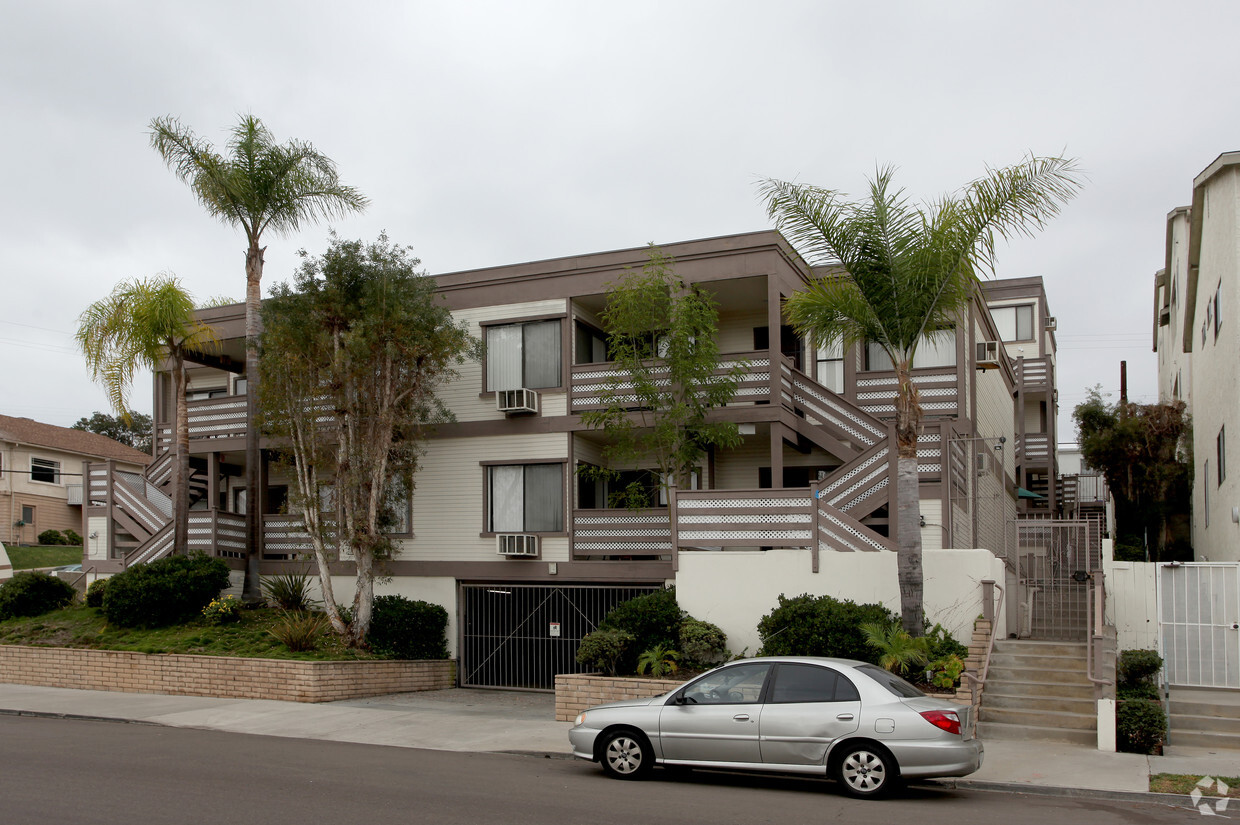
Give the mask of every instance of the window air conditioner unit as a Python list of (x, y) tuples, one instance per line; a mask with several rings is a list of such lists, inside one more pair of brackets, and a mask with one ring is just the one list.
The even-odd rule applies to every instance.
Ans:
[(996, 341), (980, 341), (976, 343), (976, 368), (980, 370), (993, 369), (998, 369), (1000, 362), (1000, 342)]
[(504, 557), (523, 558), (537, 558), (539, 554), (538, 543), (538, 536), (527, 534), (497, 534), (497, 554)]
[(979, 477), (983, 476), (988, 473), (993, 472), (994, 462), (993, 456), (988, 452), (978, 452), (976, 455), (976, 472)]
[(1053, 316), (1046, 316), (1045, 326), (1046, 330), (1051, 331), (1055, 331), (1057, 328), (1057, 318)]
[(500, 390), (496, 392), (496, 401), (498, 410), (508, 415), (530, 413), (537, 414), (539, 407), (539, 394), (534, 390), (523, 388), (511, 390)]

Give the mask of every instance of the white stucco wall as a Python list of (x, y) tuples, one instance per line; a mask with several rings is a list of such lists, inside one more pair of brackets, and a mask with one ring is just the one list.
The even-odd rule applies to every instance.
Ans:
[[(681, 552), (676, 582), (678, 603), (694, 617), (715, 623), (728, 634), (730, 649), (736, 654), (747, 648), (751, 656), (762, 646), (757, 633), (757, 622), (774, 608), (781, 594), (791, 597), (805, 593), (850, 599), (859, 603), (878, 602), (898, 613), (899, 605), (895, 553), (822, 553), (819, 574), (812, 573), (809, 549), (767, 551)], [(967, 645), (975, 618), (982, 613), (980, 581), (989, 578), (1003, 585), (1003, 563), (987, 550), (924, 550), (925, 612), (931, 623), (940, 622), (959, 641)], [(1006, 622), (1000, 617), (1000, 639), (1006, 635)]]
[(1157, 578), (1158, 564), (1146, 562), (1116, 562), (1108, 558), (1103, 561), (1106, 594), (1105, 609), (1105, 622), (1116, 627), (1118, 650), (1159, 648), (1159, 625), (1157, 609)]

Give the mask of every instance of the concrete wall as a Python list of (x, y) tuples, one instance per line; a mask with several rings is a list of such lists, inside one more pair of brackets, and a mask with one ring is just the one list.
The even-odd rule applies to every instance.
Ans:
[[(757, 632), (757, 622), (777, 605), (778, 595), (795, 596), (805, 593), (851, 599), (859, 603), (881, 603), (898, 614), (899, 604), (895, 553), (821, 553), (819, 574), (811, 573), (810, 550), (803, 549), (764, 551), (680, 552), (676, 582), (678, 602), (694, 617), (718, 624), (728, 636), (731, 652), (755, 655), (761, 645)], [(927, 550), (923, 554), (925, 587), (924, 606), (931, 623), (939, 622), (962, 644), (970, 643), (974, 621), (982, 612), (980, 581), (989, 578), (1003, 585), (1003, 563), (987, 550)], [(1000, 616), (999, 638), (1006, 637), (1006, 622)]]
[(1106, 590), (1105, 621), (1116, 628), (1118, 649), (1159, 649), (1159, 622), (1157, 598), (1157, 582), (1158, 564), (1146, 562), (1116, 562), (1107, 558), (1103, 563)]

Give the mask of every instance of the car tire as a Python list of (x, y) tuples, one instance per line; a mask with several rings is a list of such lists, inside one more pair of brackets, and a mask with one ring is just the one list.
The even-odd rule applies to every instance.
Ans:
[(653, 765), (654, 757), (651, 747), (644, 737), (632, 730), (617, 730), (606, 734), (599, 752), (600, 762), (605, 773), (612, 778), (631, 780), (642, 778), (648, 774)]
[(859, 798), (878, 798), (888, 795), (899, 783), (898, 767), (893, 757), (884, 749), (866, 744), (849, 746), (836, 763), (836, 778), (847, 795)]

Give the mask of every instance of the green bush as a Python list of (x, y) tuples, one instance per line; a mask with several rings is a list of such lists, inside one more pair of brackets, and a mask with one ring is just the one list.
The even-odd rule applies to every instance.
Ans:
[(88, 586), (85, 596), (85, 602), (87, 607), (98, 608), (102, 607), (108, 581), (107, 579), (97, 579)]
[(64, 545), (67, 543), (64, 536), (60, 531), (53, 529), (49, 529), (38, 534), (38, 541), (40, 545)]
[(1117, 561), (1134, 562), (1132, 561), (1142, 562), (1146, 561), (1146, 551), (1144, 541), (1138, 536), (1126, 535), (1116, 538), (1113, 547), (1113, 559)]
[(635, 636), (627, 631), (603, 628), (586, 634), (580, 643), (576, 656), (577, 662), (586, 667), (602, 671), (611, 677), (617, 675), (618, 665), (635, 641)]
[(1144, 684), (1153, 685), (1156, 677), (1163, 667), (1163, 659), (1156, 651), (1146, 649), (1122, 650), (1117, 663), (1117, 673), (1121, 686), (1128, 687), (1137, 687)]
[(63, 530), (64, 544), (71, 546), (83, 546), (83, 540), (82, 536), (72, 529)]
[(678, 643), (680, 626), (684, 615), (677, 602), (674, 588), (666, 588), (620, 603), (607, 614), (599, 625), (600, 629), (610, 629), (626, 631), (634, 636), (634, 640), (622, 657), (618, 665), (619, 671), (623, 673), (635, 673), (637, 654), (657, 646), (674, 647)]
[(297, 611), (282, 613), (280, 620), (268, 631), (292, 652), (308, 652), (316, 649), (323, 632), (329, 623), (326, 614)]
[(213, 599), (202, 609), (202, 615), (207, 622), (216, 625), (221, 625), (239, 621), (241, 619), (242, 603), (239, 599), (233, 596)]
[(60, 579), (41, 572), (26, 571), (17, 573), (9, 580), (0, 585), (0, 621), (17, 617), (37, 616), (66, 606), (72, 602), (77, 593), (71, 585)]
[(448, 659), (446, 632), (448, 613), (442, 606), (422, 601), (415, 601), (396, 595), (375, 597), (373, 604), (373, 612), (367, 641), (374, 652), (387, 658), (402, 659)]
[(662, 645), (659, 645), (642, 653), (638, 659), (637, 672), (644, 675), (648, 672), (650, 676), (657, 679), (669, 676), (678, 670), (678, 660), (682, 657), (679, 652)]
[(322, 604), (312, 596), (312, 580), (308, 575), (295, 573), (280, 574), (261, 578), (261, 589), (268, 602), (284, 610), (314, 610)]
[(717, 626), (711, 623), (686, 616), (679, 627), (679, 648), (687, 665), (706, 668), (729, 658), (730, 654), (726, 646), (727, 638), (723, 631)]
[(1119, 703), (1116, 716), (1117, 747), (1122, 752), (1145, 754), (1153, 754), (1164, 739), (1167, 721), (1162, 706), (1157, 702), (1146, 699), (1129, 699)]
[(897, 621), (896, 616), (879, 604), (857, 604), (849, 600), (838, 600), (828, 596), (816, 597), (804, 594), (793, 598), (781, 595), (775, 608), (760, 620), (758, 630), (762, 645), (760, 655), (789, 655), (828, 656), (859, 660), (877, 664), (879, 656), (877, 650), (867, 645), (859, 626), (868, 623), (889, 625)]
[(967, 646), (958, 642), (941, 624), (937, 623), (933, 627), (928, 629), (925, 634), (929, 647), (929, 657), (932, 661), (955, 656), (962, 660), (967, 659), (969, 651)]
[(108, 622), (123, 627), (159, 627), (186, 622), (197, 618), (204, 607), (229, 585), (229, 568), (222, 560), (197, 553), (187, 556), (171, 556), (148, 563), (133, 566), (111, 577), (104, 593), (103, 608)]

